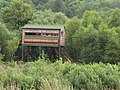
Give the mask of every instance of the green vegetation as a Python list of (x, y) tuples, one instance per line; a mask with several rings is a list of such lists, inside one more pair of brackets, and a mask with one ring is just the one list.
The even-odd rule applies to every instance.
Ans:
[[(74, 90), (79, 90), (83, 89), (88, 90), (92, 90), (113, 89), (119, 90), (120, 88), (120, 65), (114, 65), (108, 64), (106, 65), (102, 63), (96, 64), (80, 65), (82, 64), (75, 64), (68, 62), (62, 63), (62, 61), (57, 61), (54, 63), (45, 62), (45, 61), (40, 59), (40, 60), (34, 62), (30, 62), (23, 64), (18, 65), (14, 62), (5, 64), (0, 63), (0, 71), (1, 69), (0, 76), (0, 85), (2, 89), (3, 90), (6, 88), (6, 89), (10, 89), (15, 90), (16, 87), (25, 90), (31, 89), (34, 90), (41, 90), (39, 89), (46, 90)], [(13, 87), (14, 89), (12, 89)]]
[[(0, 0), (0, 90), (19, 90), (35, 90), (104, 90), (111, 89), (120, 90), (120, 0)], [(68, 55), (74, 60), (74, 63), (58, 61), (52, 63), (49, 61), (40, 59), (34, 62), (30, 62), (24, 63), (18, 65), (13, 61), (16, 61), (15, 56), (17, 55), (16, 51), (22, 47), (20, 47), (21, 39), (21, 28), (29, 23), (44, 25), (61, 25), (61, 24), (65, 26), (66, 35), (65, 40), (66, 40), (65, 45), (65, 50)], [(50, 48), (46, 53), (52, 55)]]
[(88, 90), (93, 90), (112, 89), (119, 90), (120, 88), (120, 65), (103, 64), (103, 63), (96, 64), (92, 64), (84, 65), (72, 63), (68, 62), (62, 63), (62, 61), (56, 61), (55, 63), (45, 62), (45, 61), (40, 59), (40, 60), (34, 62), (30, 62), (23, 64), (18, 65), (13, 62), (5, 64), (1, 64), (3, 63), (1, 61), (0, 68), (1, 72), (0, 73), (0, 88), (2, 88), (2, 90), (9, 89), (16, 90), (14, 89), (18, 88), (21, 90), (44, 90), (79, 90), (83, 89)]
[(2, 57), (2, 59), (4, 55), (4, 61), (5, 60), (9, 60), (7, 61), (13, 60), (13, 56), (18, 46), (19, 42), (18, 41), (18, 37), (15, 32), (11, 31), (8, 30), (5, 25), (0, 22), (0, 53), (1, 53), (0, 57)]
[(0, 2), (3, 2), (5, 0), (0, 0)]
[(46, 24), (44, 25), (48, 24), (49, 26), (49, 24), (53, 25), (58, 24), (64, 25), (65, 23), (68, 19), (64, 14), (60, 12), (56, 13), (55, 13), (50, 10), (47, 10), (43, 11), (38, 11), (33, 14), (32, 18), (31, 23), (36, 24), (42, 25)]
[[(99, 62), (101, 61), (105, 63), (115, 63), (120, 62), (120, 42), (119, 33), (120, 29), (118, 29), (120, 26), (119, 27), (119, 22), (120, 20), (118, 16), (120, 13), (120, 12), (117, 11), (120, 9), (114, 9), (113, 11), (112, 9), (112, 14), (105, 20), (108, 20), (107, 24), (103, 19), (102, 17), (98, 12), (94, 11), (86, 11), (83, 16), (82, 19), (77, 19), (79, 18), (74, 17), (68, 21), (67, 22), (65, 25), (66, 33), (66, 50), (73, 59), (79, 61), (77, 62), (88, 63)], [(116, 16), (113, 16), (114, 15)]]
[(8, 4), (10, 5), (8, 6), (7, 6), (2, 9), (3, 11), (2, 15), (3, 14), (2, 16), (5, 23), (7, 23), (8, 26), (9, 24), (9, 29), (11, 26), (11, 29), (20, 29), (18, 28), (24, 25), (30, 20), (33, 13), (33, 9), (29, 4), (25, 3), (21, 0), (14, 0)]

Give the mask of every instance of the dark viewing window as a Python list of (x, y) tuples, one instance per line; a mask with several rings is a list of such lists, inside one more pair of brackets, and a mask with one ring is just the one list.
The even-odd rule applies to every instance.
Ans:
[(41, 35), (41, 33), (37, 33), (37, 35)]
[(38, 36), (36, 35), (41, 36), (58, 36), (58, 33), (41, 33), (29, 32), (25, 32), (25, 35), (29, 36), (28, 35), (32, 36), (30, 35), (34, 36), (32, 35)]
[(36, 35), (36, 33), (31, 33), (25, 32), (25, 35)]
[(56, 34), (54, 33), (53, 33), (52, 32), (51, 36), (58, 36), (57, 32)]

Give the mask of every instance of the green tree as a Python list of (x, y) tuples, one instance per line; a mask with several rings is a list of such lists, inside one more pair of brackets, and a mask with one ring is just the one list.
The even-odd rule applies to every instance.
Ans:
[(100, 14), (95, 11), (85, 11), (85, 12), (82, 18), (82, 23), (84, 27), (88, 27), (90, 23), (91, 24), (93, 25), (95, 29), (98, 29), (100, 24), (101, 24), (102, 20), (101, 16), (99, 15)]
[(35, 24), (54, 24), (53, 17), (54, 19), (54, 13), (50, 10), (47, 10), (43, 11), (38, 11), (33, 14), (31, 22)]
[(10, 1), (11, 0), (0, 0), (0, 9), (8, 5)]
[(60, 12), (58, 13), (53, 12), (50, 10), (47, 10), (43, 11), (37, 11), (37, 12), (33, 14), (32, 18), (31, 23), (36, 24), (52, 24), (50, 25), (57, 24), (65, 24), (65, 23), (68, 19), (64, 14)]
[(111, 9), (120, 8), (120, 0), (28, 0), (30, 1), (26, 0), (24, 0), (28, 2), (26, 3), (32, 3), (34, 7), (38, 10), (41, 10), (50, 9), (55, 12), (61, 12), (66, 13), (64, 14), (68, 17), (78, 16), (76, 17), (82, 18), (83, 15), (86, 10), (90, 11), (91, 10), (96, 10), (96, 11), (101, 13), (101, 11), (104, 12), (106, 12)]
[(82, 18), (83, 15), (86, 10), (90, 11), (91, 10), (96, 10), (98, 12), (102, 12), (100, 11), (105, 12), (106, 12), (110, 9), (120, 8), (120, 0), (64, 0), (66, 8), (66, 13), (65, 11), (66, 16), (70, 17), (77, 16), (80, 18)]
[[(97, 29), (94, 27), (95, 23), (100, 19), (96, 20), (95, 18), (96, 22), (92, 18), (90, 23), (87, 19), (86, 22), (86, 27), (83, 25), (82, 27), (83, 21), (81, 25), (81, 23), (80, 20), (76, 18), (72, 18), (72, 19), (68, 21), (65, 25), (66, 33), (66, 50), (71, 57), (75, 60), (77, 59), (80, 62), (86, 63), (99, 62), (101, 61), (107, 63), (115, 63), (119, 62), (120, 54), (120, 46), (119, 31), (119, 27), (115, 28), (108, 28), (107, 24), (103, 23), (102, 21), (97, 25)], [(92, 22), (93, 20), (94, 22), (94, 23)]]
[(120, 61), (119, 57), (120, 59), (120, 47), (119, 36), (117, 32), (116, 34), (115, 28), (109, 28), (111, 29), (107, 28), (109, 29), (105, 28), (100, 28), (99, 33), (99, 39), (101, 54), (101, 61), (103, 62), (112, 63), (116, 63)]
[(82, 17), (84, 10), (84, 4), (83, 0), (73, 0), (75, 1), (71, 0), (66, 0), (65, 3), (67, 9), (65, 13), (66, 15), (66, 16), (70, 17), (77, 16), (80, 18)]
[(116, 28), (115, 27), (117, 34), (118, 32), (119, 38), (120, 41), (120, 26)]
[(57, 13), (55, 13), (54, 19), (54, 23), (59, 24), (65, 24), (68, 19), (63, 13), (59, 12)]
[(0, 62), (3, 58), (3, 56), (0, 52)]
[(99, 62), (100, 60), (100, 49), (99, 49), (100, 47), (99, 42), (98, 31), (94, 29), (93, 25), (91, 24), (86, 28), (82, 28), (84, 27), (79, 28), (79, 30), (75, 32), (74, 36), (73, 37), (73, 42), (74, 40), (73, 46), (76, 48), (77, 52), (73, 52), (77, 54), (75, 55), (79, 55), (76, 57), (80, 59), (78, 59), (80, 63), (81, 62), (86, 63)]
[(50, 9), (54, 12), (60, 12), (65, 13), (66, 9), (66, 8), (65, 4), (63, 0), (50, 0), (45, 4), (44, 9)]
[(63, 14), (66, 10), (66, 7), (63, 1), (64, 0), (55, 0), (53, 8), (53, 11), (58, 12), (63, 12)]
[(75, 52), (76, 52), (73, 45), (73, 38), (72, 37), (77, 30), (78, 30), (81, 25), (81, 24), (80, 20), (76, 17), (74, 17), (68, 21), (65, 25), (66, 35), (66, 40), (65, 38), (66, 43), (66, 47), (65, 45), (66, 50), (68, 53), (72, 58), (76, 58)]
[(10, 35), (9, 37), (10, 32), (9, 31), (4, 24), (0, 22), (0, 46), (2, 49), (5, 45), (6, 47), (6, 40), (9, 40)]
[(13, 55), (16, 50), (18, 46), (18, 38), (15, 32), (11, 32), (7, 29), (5, 25), (0, 22), (0, 52), (3, 56), (4, 54), (4, 60), (9, 60), (13, 59)]
[(19, 41), (17, 37), (13, 37), (12, 39), (7, 41), (7, 46), (6, 46), (9, 54), (10, 56), (10, 60), (13, 60), (14, 54), (18, 47)]
[(120, 26), (120, 9), (113, 9), (113, 11), (110, 16), (109, 19), (108, 23), (109, 27), (116, 27)]
[(32, 1), (34, 5), (37, 10), (41, 10), (44, 9), (44, 5), (50, 0), (32, 0)]
[(8, 23), (6, 24), (10, 27), (8, 28), (14, 29), (18, 29), (25, 24), (30, 20), (31, 20), (31, 19), (33, 12), (33, 8), (28, 4), (23, 2), (23, 0), (12, 0), (9, 5), (10, 6), (7, 6), (2, 9), (3, 11), (2, 16), (5, 23)]
[(5, 25), (4, 24), (0, 22), (0, 56), (1, 60), (0, 58), (1, 61), (3, 59), (4, 51), (5, 48), (7, 44), (6, 43), (6, 42), (9, 38), (9, 32)]

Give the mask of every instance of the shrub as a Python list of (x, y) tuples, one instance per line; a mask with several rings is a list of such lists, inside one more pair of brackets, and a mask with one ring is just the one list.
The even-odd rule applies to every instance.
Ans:
[(120, 64), (116, 65), (99, 63), (100, 64), (88, 64), (82, 65), (84, 64), (79, 64), (68, 62), (56, 61), (55, 63), (51, 63), (43, 60), (37, 60), (39, 61), (32, 62), (28, 62), (24, 64), (18, 65), (17, 66), (14, 62), (3, 64), (3, 62), (0, 63), (0, 87), (2, 90), (6, 89), (10, 90), (10, 89), (14, 90), (17, 88), (25, 90), (35, 90), (58, 90), (79, 90), (83, 89), (88, 90), (97, 90), (112, 89), (119, 90), (120, 88)]

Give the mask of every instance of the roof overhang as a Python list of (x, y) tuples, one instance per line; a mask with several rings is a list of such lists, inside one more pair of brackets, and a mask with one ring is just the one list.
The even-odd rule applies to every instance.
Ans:
[(27, 24), (22, 28), (25, 29), (43, 29), (52, 30), (50, 29), (55, 30), (59, 30), (65, 27), (63, 26), (65, 25), (39, 25), (31, 24)]

